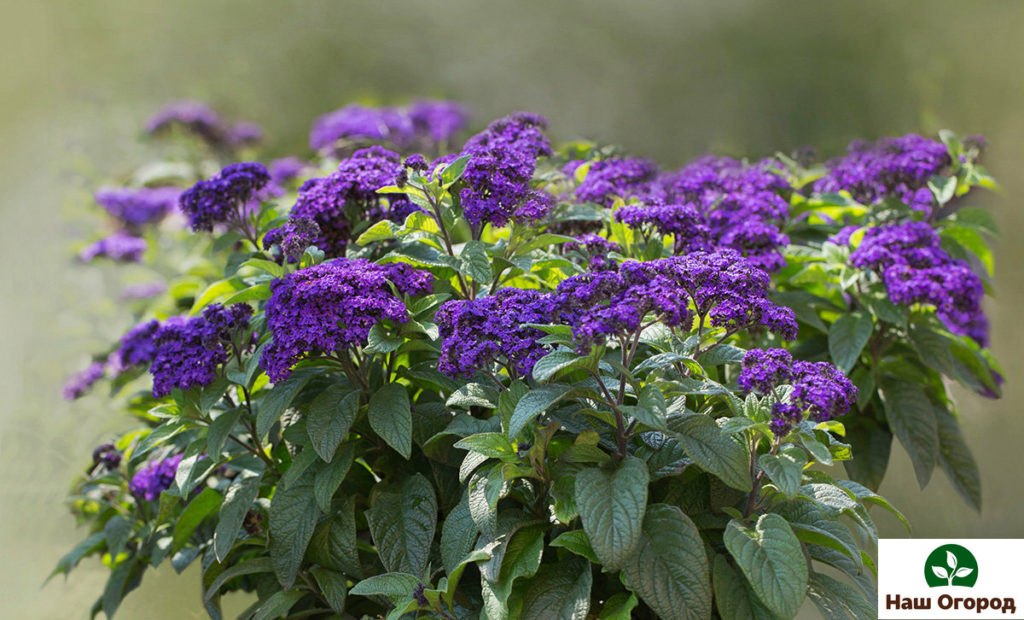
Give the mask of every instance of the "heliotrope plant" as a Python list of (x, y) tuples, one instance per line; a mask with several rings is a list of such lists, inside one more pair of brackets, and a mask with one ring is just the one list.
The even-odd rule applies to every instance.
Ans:
[(904, 518), (878, 494), (894, 436), (906, 447), (922, 487), (939, 465), (969, 505), (981, 510), (978, 470), (963, 440), (949, 387), (954, 381), (985, 397), (998, 397), (1002, 378), (990, 354), (982, 303), (994, 267), (987, 241), (996, 231), (989, 213), (964, 205), (971, 189), (995, 186), (979, 163), (983, 140), (910, 136), (852, 145), (847, 155), (820, 163), (780, 154), (754, 162), (705, 155), (675, 172), (586, 142), (553, 146), (540, 116), (520, 112), (495, 121), (454, 150), (468, 117), (457, 103), (421, 101), (405, 107), (348, 106), (318, 119), (309, 140), (317, 155), (309, 160), (235, 161), (256, 129), (225, 124), (209, 109), (187, 102), (166, 109), (149, 124), (154, 133), (180, 126), (193, 160), (149, 164), (131, 177), (130, 187), (96, 192), (120, 238), (82, 255), (146, 261), (163, 280), (134, 285), (138, 324), (66, 385), (67, 398), (83, 397), (96, 382), (110, 380), (115, 406), (137, 417), (141, 427), (97, 448), (69, 503), (90, 534), (53, 571), (67, 574), (84, 556), (99, 556), (112, 573), (92, 612), (111, 615), (150, 567), (201, 565), (200, 604), (217, 619), (223, 593), (245, 590), (253, 602), (243, 617), (618, 618), (792, 618), (808, 598), (830, 617), (874, 618), (874, 565), (869, 551), (878, 533), (868, 509), (878, 506)]

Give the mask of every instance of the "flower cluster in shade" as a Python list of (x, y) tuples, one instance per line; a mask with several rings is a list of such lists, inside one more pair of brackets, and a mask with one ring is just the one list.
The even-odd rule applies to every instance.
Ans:
[(461, 178), (465, 185), (460, 194), (464, 217), (473, 225), (491, 224), (495, 226), (504, 226), (511, 220), (532, 221), (546, 215), (553, 205), (553, 196), (531, 187), (531, 182), (539, 157), (552, 155), (551, 144), (543, 132), (547, 125), (546, 119), (536, 115), (518, 112), (493, 122), (482, 132), (470, 138), (462, 150), (462, 155), (471, 157)]
[(851, 265), (874, 271), (884, 283), (890, 300), (898, 304), (927, 304), (935, 307), (938, 317), (955, 333), (969, 336), (984, 347), (988, 340), (988, 322), (982, 308), (984, 288), (980, 278), (972, 271), (966, 262), (952, 258), (940, 245), (940, 237), (926, 222), (910, 222), (869, 228), (865, 233), (858, 247), (850, 254)]
[(94, 466), (98, 466), (101, 464), (109, 470), (114, 470), (118, 468), (122, 459), (122, 453), (118, 451), (114, 444), (110, 443), (104, 443), (94, 449), (92, 456)]
[(212, 231), (215, 224), (240, 224), (244, 218), (244, 209), (249, 201), (270, 182), (270, 176), (265, 166), (257, 162), (244, 162), (228, 165), (212, 178), (200, 181), (181, 195), (180, 203), (182, 211), (189, 219), (193, 231)]
[(98, 258), (106, 258), (121, 262), (140, 262), (148, 246), (146, 240), (123, 231), (119, 231), (92, 243), (79, 252), (78, 258), (83, 262), (89, 262)]
[(153, 395), (160, 398), (175, 388), (186, 390), (198, 386), (205, 386), (216, 380), (220, 368), (229, 358), (234, 349), (247, 346), (248, 340), (242, 332), (247, 326), (253, 309), (245, 303), (226, 306), (212, 304), (205, 309), (201, 317), (171, 317), (162, 323), (153, 336), (155, 352), (150, 370), (153, 376)]
[(308, 180), (301, 186), (297, 200), (291, 211), (292, 218), (308, 218), (318, 225), (319, 231), (313, 243), (329, 256), (342, 256), (349, 241), (355, 224), (359, 222), (374, 222), (387, 218), (397, 221), (404, 221), (405, 217), (418, 208), (410, 202), (404, 194), (378, 194), (377, 189), (396, 184), (405, 172), (399, 154), (378, 146), (359, 150), (340, 162), (336, 170), (328, 176)]
[(846, 414), (857, 401), (858, 389), (838, 368), (826, 362), (810, 362), (794, 360), (789, 352), (782, 349), (752, 349), (745, 354), (737, 381), (742, 389), (767, 395), (773, 393), (779, 386), (787, 384), (791, 386), (788, 396), (773, 404), (771, 426), (775, 435), (782, 436), (804, 419), (805, 414), (815, 421), (822, 422)]
[(489, 372), (495, 362), (502, 363), (512, 377), (529, 375), (534, 365), (548, 350), (537, 341), (546, 334), (537, 328), (526, 326), (530, 323), (550, 323), (552, 314), (553, 295), (539, 291), (504, 287), (492, 295), (471, 300), (452, 300), (443, 304), (437, 312), (436, 319), (441, 339), (439, 370), (450, 377), (470, 377), (478, 371)]
[(571, 324), (579, 353), (583, 353), (610, 337), (626, 337), (635, 334), (645, 326), (645, 318), (655, 319), (670, 327), (681, 327), (688, 332), (696, 319), (709, 321), (712, 326), (721, 327), (732, 333), (745, 329), (765, 329), (788, 339), (795, 338), (797, 327), (794, 312), (768, 299), (769, 276), (765, 271), (732, 249), (711, 252), (696, 251), (686, 255), (645, 262), (628, 261), (620, 264), (617, 271), (605, 271), (572, 276), (559, 284), (555, 293), (557, 310), (563, 323)]
[(592, 271), (601, 271), (615, 268), (615, 263), (609, 259), (608, 253), (621, 252), (620, 245), (599, 235), (590, 233), (579, 236), (576, 240), (565, 243), (562, 247), (567, 252), (575, 252), (585, 258), (587, 268)]
[(595, 201), (608, 206), (616, 196), (630, 201), (615, 213), (616, 218), (632, 227), (651, 226), (661, 234), (674, 234), (677, 254), (719, 248), (730, 248), (740, 252), (764, 270), (775, 271), (785, 265), (780, 249), (790, 241), (780, 230), (788, 215), (788, 194), (792, 190), (787, 180), (775, 171), (770, 160), (750, 164), (724, 157), (703, 156), (675, 172), (658, 173), (654, 165), (645, 160), (622, 159), (593, 162), (576, 192), (577, 198)]
[(385, 320), (400, 325), (410, 320), (405, 305), (393, 291), (392, 284), (400, 294), (419, 295), (431, 291), (433, 276), (404, 264), (378, 265), (363, 259), (338, 259), (306, 268), (276, 279), (271, 286), (272, 294), (265, 307), (266, 321), (274, 339), (263, 350), (260, 365), (274, 382), (285, 380), (290, 374), (294, 364), (310, 353), (335, 354), (349, 348), (366, 345), (370, 328)]
[(950, 167), (951, 159), (946, 147), (940, 142), (913, 134), (901, 137), (883, 138), (875, 142), (857, 141), (851, 143), (845, 156), (826, 162), (827, 173), (815, 182), (813, 188), (817, 192), (830, 192), (847, 191), (860, 203), (870, 205), (890, 196), (895, 197), (916, 210), (930, 213), (934, 205), (934, 198), (927, 186), (928, 179)]
[(169, 488), (174, 482), (178, 467), (182, 459), (183, 454), (177, 454), (160, 460), (154, 460), (138, 471), (131, 479), (129, 487), (130, 491), (136, 498), (147, 501), (156, 501), (162, 492)]
[(95, 201), (106, 210), (108, 214), (117, 220), (121, 226), (129, 230), (137, 230), (144, 226), (158, 223), (174, 210), (182, 192), (181, 188), (167, 186), (153, 188), (109, 187), (101, 188), (94, 193)]
[(145, 126), (146, 133), (157, 134), (168, 131), (172, 126), (179, 126), (215, 147), (236, 147), (257, 142), (262, 139), (262, 129), (254, 123), (244, 122), (229, 123), (208, 106), (198, 101), (182, 100), (169, 103), (161, 109), (148, 120)]
[(405, 149), (417, 144), (446, 142), (466, 126), (469, 116), (468, 111), (458, 102), (442, 100), (418, 100), (405, 107), (374, 107), (352, 104), (324, 115), (315, 120), (309, 139), (310, 147), (316, 151), (333, 149), (341, 140), (350, 142), (385, 141), (399, 148)]
[(263, 238), (263, 244), (265, 248), (277, 247), (279, 251), (275, 254), (279, 263), (286, 261), (290, 263), (297, 262), (307, 248), (315, 244), (320, 234), (320, 228), (312, 218), (306, 217), (292, 217), (282, 226), (268, 231)]

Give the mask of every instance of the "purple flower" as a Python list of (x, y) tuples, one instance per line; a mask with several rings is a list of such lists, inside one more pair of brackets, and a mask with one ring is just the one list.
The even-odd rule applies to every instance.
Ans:
[(339, 140), (363, 140), (388, 141), (396, 145), (402, 145), (408, 142), (413, 132), (412, 122), (400, 109), (391, 107), (374, 108), (355, 104), (351, 104), (342, 108), (321, 116), (314, 121), (309, 140), (311, 148), (315, 151), (332, 149)]
[[(292, 218), (301, 217), (311, 218), (318, 226), (321, 232), (315, 239), (315, 245), (329, 256), (343, 256), (355, 222), (374, 222), (388, 216), (398, 217), (403, 213), (407, 215), (410, 202), (401, 194), (380, 195), (376, 191), (384, 186), (394, 185), (404, 170), (398, 154), (378, 146), (368, 148), (356, 151), (352, 156), (340, 162), (336, 171), (326, 177), (311, 179), (301, 186), (297, 201), (291, 212)], [(387, 198), (387, 209), (382, 201)]]
[(274, 280), (271, 286), (272, 294), (265, 307), (267, 325), (273, 335), (273, 340), (264, 350), (259, 364), (273, 381), (280, 382), (290, 375), (292, 366), (309, 353), (333, 354), (354, 346), (364, 346), (371, 327), (384, 320), (405, 324), (409, 319), (404, 303), (391, 291), (384, 268), (365, 260), (341, 258), (303, 269)]
[(291, 156), (272, 160), (268, 166), (269, 173), (272, 183), (279, 186), (283, 186), (297, 177), (305, 170), (311, 166), (309, 164), (297, 157)]
[(86, 394), (93, 384), (103, 378), (105, 366), (103, 362), (95, 361), (83, 370), (70, 376), (66, 382), (63, 389), (63, 395), (64, 399), (69, 401), (78, 399)]
[(226, 140), (230, 145), (237, 146), (252, 144), (260, 142), (263, 137), (263, 129), (258, 125), (251, 122), (242, 121), (234, 124), (229, 131)]
[(279, 262), (286, 261), (290, 263), (297, 262), (308, 247), (315, 244), (316, 239), (320, 234), (320, 228), (312, 218), (299, 216), (290, 218), (285, 225), (267, 232), (263, 240), (263, 245), (268, 248), (276, 244), (280, 251)]
[(885, 286), (891, 301), (898, 304), (927, 304), (935, 307), (938, 317), (955, 333), (969, 336), (984, 347), (988, 339), (988, 322), (982, 308), (984, 288), (980, 278), (971, 271), (967, 263), (952, 258), (940, 245), (940, 236), (925, 222), (907, 222), (871, 228), (867, 230), (859, 246), (851, 253), (850, 262), (853, 266), (871, 270), (879, 275)]
[(182, 453), (157, 461), (152, 461), (140, 470), (133, 476), (129, 486), (130, 492), (138, 499), (148, 501), (156, 501), (162, 492), (170, 487), (174, 482), (177, 469), (182, 459)]
[(626, 199), (636, 196), (646, 196), (649, 192), (651, 182), (655, 180), (659, 172), (658, 167), (650, 160), (635, 158), (626, 158), (595, 161), (591, 163), (583, 181), (576, 190), (575, 195), (580, 201), (591, 201), (610, 208), (616, 197)]
[(199, 182), (181, 195), (181, 209), (189, 218), (193, 231), (212, 231), (214, 224), (229, 223), (241, 226), (241, 222), (244, 218), (242, 211), (248, 201), (270, 181), (269, 173), (263, 165), (257, 162), (245, 162), (228, 165), (217, 175), (207, 180)]
[(445, 142), (451, 139), (456, 133), (465, 128), (469, 118), (469, 114), (466, 108), (457, 102), (444, 100), (418, 100), (409, 106), (408, 113), (414, 132), (437, 143)]
[(794, 426), (800, 423), (806, 414), (815, 421), (822, 422), (845, 414), (857, 401), (858, 389), (838, 368), (826, 362), (816, 362), (794, 361), (787, 351), (778, 348), (764, 350), (754, 349), (747, 352), (744, 357), (738, 383), (744, 390), (770, 394), (780, 385), (790, 384), (792, 389), (786, 402), (778, 402), (773, 405), (771, 426), (776, 435), (783, 436)]
[(116, 470), (119, 466), (122, 459), (122, 455), (112, 443), (104, 443), (94, 449), (92, 456), (94, 467), (102, 464), (108, 470)]
[(134, 366), (149, 365), (156, 355), (157, 348), (153, 338), (160, 326), (160, 322), (155, 319), (138, 324), (132, 328), (121, 337), (119, 349), (110, 355), (108, 362), (114, 372), (119, 373)]
[(593, 271), (602, 271), (616, 268), (618, 266), (607, 256), (611, 252), (621, 252), (621, 248), (615, 243), (596, 234), (583, 234), (574, 241), (566, 243), (562, 246), (566, 252), (577, 252), (583, 255), (587, 262), (587, 268)]
[(834, 159), (826, 163), (827, 174), (815, 182), (813, 188), (815, 192), (829, 192), (848, 191), (859, 203), (871, 205), (889, 196), (896, 197), (916, 210), (929, 213), (934, 205), (933, 197), (927, 189), (927, 183), (930, 178), (945, 171), (952, 163), (946, 147), (941, 143), (912, 133), (899, 138), (883, 138), (873, 144), (859, 141), (850, 144), (846, 156)]
[(431, 294), (435, 277), (429, 272), (414, 267), (406, 263), (388, 263), (379, 266), (387, 279), (393, 284), (400, 294), (414, 296)]
[(181, 188), (173, 187), (141, 188), (131, 188), (127, 187), (115, 188), (108, 187), (97, 190), (94, 195), (95, 200), (113, 217), (120, 221), (123, 226), (133, 229), (146, 225), (158, 223), (175, 208), (182, 192)]
[(845, 226), (836, 233), (828, 238), (828, 242), (841, 246), (845, 246), (849, 245), (852, 234), (861, 228), (861, 226), (851, 225), (849, 226)]
[(712, 249), (709, 228), (704, 218), (693, 204), (667, 204), (656, 200), (646, 204), (629, 204), (615, 211), (615, 218), (632, 227), (637, 228), (647, 225), (651, 225), (662, 234), (673, 234), (675, 239), (675, 252), (680, 255), (695, 251), (707, 251)]
[(172, 126), (178, 124), (212, 144), (224, 142), (226, 131), (224, 123), (214, 110), (199, 101), (183, 100), (167, 104), (148, 120), (145, 126), (146, 133), (155, 134), (167, 130)]
[(79, 261), (89, 262), (97, 258), (108, 258), (115, 261), (128, 262), (140, 262), (148, 246), (147, 242), (143, 239), (124, 232), (117, 232), (89, 245), (79, 253)]
[(127, 285), (122, 289), (121, 296), (122, 300), (134, 300), (149, 299), (166, 292), (166, 285), (161, 282), (149, 282), (139, 284)]
[(446, 302), (437, 312), (436, 319), (442, 341), (439, 370), (450, 377), (470, 377), (478, 371), (488, 372), (494, 362), (502, 363), (512, 377), (529, 375), (535, 363), (547, 353), (547, 348), (537, 341), (545, 335), (541, 330), (526, 326), (527, 323), (550, 323), (552, 311), (552, 295), (535, 290), (504, 288), (492, 295), (471, 300), (454, 300)]
[(196, 386), (206, 386), (217, 378), (219, 369), (229, 358), (237, 336), (248, 324), (253, 309), (244, 303), (225, 307), (215, 303), (205, 309), (201, 317), (172, 317), (161, 324), (151, 339), (156, 349), (150, 370), (153, 376), (153, 395), (161, 398), (175, 388), (186, 390)]
[(495, 226), (504, 226), (512, 219), (528, 221), (535, 220), (545, 215), (553, 205), (553, 197), (530, 187), (538, 157), (551, 155), (551, 146), (543, 131), (547, 124), (546, 118), (535, 115), (519, 112), (490, 123), (486, 130), (470, 138), (461, 154), (471, 156), (461, 180), (466, 184), (460, 195), (465, 217), (473, 225), (491, 224)]
[(636, 334), (647, 316), (652, 315), (669, 327), (680, 326), (689, 330), (695, 316), (708, 318), (712, 325), (723, 327), (732, 332), (747, 329), (763, 328), (789, 339), (795, 337), (797, 327), (793, 311), (775, 304), (767, 298), (769, 275), (734, 250), (719, 250), (714, 252), (694, 252), (687, 255), (646, 262), (628, 261), (619, 265), (619, 272), (605, 272), (573, 276), (560, 283), (556, 292), (557, 304), (562, 320), (572, 326), (578, 349), (583, 354), (594, 344), (603, 342), (607, 336), (620, 337)]

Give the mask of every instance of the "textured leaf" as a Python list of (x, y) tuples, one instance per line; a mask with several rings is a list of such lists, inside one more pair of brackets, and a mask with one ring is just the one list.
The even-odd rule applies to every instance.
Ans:
[(272, 620), (285, 615), (306, 593), (303, 591), (278, 591), (267, 599), (256, 611), (251, 620)]
[(722, 555), (716, 555), (713, 570), (713, 583), (716, 606), (723, 620), (775, 620), (779, 618), (766, 608), (753, 592), (743, 576), (729, 564), (728, 560)]
[(122, 551), (132, 532), (132, 522), (127, 518), (121, 515), (115, 515), (108, 520), (104, 527), (103, 534), (106, 541), (107, 549), (111, 556), (116, 558)]
[(386, 569), (392, 572), (403, 572), (421, 576), (425, 572), (436, 527), (437, 503), (433, 487), (427, 479), (420, 474), (416, 474), (403, 482), (398, 492), (383, 492), (377, 496), (371, 508), (366, 514), (372, 537), (379, 556)]
[(649, 474), (646, 465), (638, 458), (629, 455), (615, 470), (592, 468), (584, 469), (577, 475), (575, 485), (576, 498), (585, 531), (604, 567), (609, 570), (619, 570), (636, 550), (640, 542), (648, 491)]
[(446, 573), (450, 575), (473, 548), (478, 534), (478, 530), (469, 509), (468, 491), (456, 506), (448, 515), (443, 524), (440, 545), (442, 560)]
[(222, 413), (212, 420), (207, 433), (207, 454), (213, 457), (219, 456), (229, 435), (241, 416), (244, 408), (236, 408)]
[(410, 404), (406, 388), (399, 384), (390, 383), (378, 390), (370, 399), (368, 416), (371, 428), (393, 448), (406, 459), (410, 458), (412, 446), (412, 421)]
[(489, 257), (486, 250), (486, 246), (481, 241), (471, 240), (464, 245), (460, 256), (463, 262), (463, 268), (459, 270), (481, 285), (489, 284), (493, 276)]
[(362, 596), (377, 595), (383, 596), (393, 599), (410, 596), (412, 592), (422, 581), (414, 575), (400, 572), (390, 572), (385, 574), (375, 575), (367, 578), (354, 585), (349, 594)]
[(207, 601), (211, 600), (225, 583), (238, 576), (251, 574), (268, 573), (272, 572), (273, 568), (270, 558), (262, 557), (257, 557), (235, 565), (227, 569), (215, 578), (205, 591), (204, 599)]
[(632, 611), (638, 604), (638, 600), (634, 594), (625, 592), (621, 592), (612, 596), (605, 602), (597, 616), (598, 620), (630, 620), (632, 617)]
[(828, 336), (829, 352), (833, 362), (847, 374), (855, 364), (863, 348), (870, 338), (873, 330), (873, 322), (870, 316), (862, 313), (843, 314), (830, 327)]
[(350, 443), (344, 445), (334, 453), (334, 457), (329, 464), (323, 465), (314, 476), (314, 494), (318, 505), (322, 511), (326, 513), (330, 512), (333, 496), (347, 475), (354, 458), (354, 445)]
[(761, 515), (753, 530), (734, 518), (728, 525), (722, 537), (725, 545), (761, 602), (774, 613), (788, 618), (796, 615), (805, 597), (808, 579), (808, 568), (799, 541), (784, 518), (776, 514)]
[(352, 391), (346, 384), (332, 384), (317, 396), (310, 405), (307, 417), (307, 431), (315, 451), (326, 462), (331, 462), (338, 445), (343, 441), (357, 415), (359, 402), (359, 392)]
[(585, 620), (589, 609), (592, 580), (591, 567), (589, 563), (579, 558), (573, 558), (557, 565), (545, 565), (530, 582), (524, 595), (522, 609), (519, 617), (523, 620)]
[(241, 529), (246, 515), (258, 495), (261, 475), (242, 474), (237, 476), (226, 492), (213, 538), (215, 558), (222, 563), (232, 548)]
[(567, 385), (546, 385), (531, 390), (519, 399), (509, 422), (508, 437), (514, 440), (519, 433), (531, 422), (548, 408), (566, 396), (572, 391), (572, 387)]
[(777, 504), (771, 508), (786, 519), (797, 536), (801, 541), (811, 544), (821, 545), (843, 553), (856, 563), (860, 564), (860, 549), (850, 530), (840, 521), (838, 514), (827, 514), (814, 503), (802, 501), (790, 501)]
[(282, 587), (286, 589), (291, 588), (294, 583), (307, 547), (312, 536), (320, 514), (314, 495), (310, 476), (306, 475), (293, 485), (279, 486), (273, 498), (269, 512), (270, 554), (276, 576)]
[(310, 562), (341, 572), (358, 579), (362, 574), (357, 548), (355, 513), (355, 496), (349, 496), (345, 501), (343, 507), (317, 525), (307, 552)]
[(922, 489), (930, 479), (939, 449), (939, 440), (934, 408), (921, 388), (907, 381), (892, 379), (887, 379), (882, 382), (881, 391), (887, 420), (894, 434), (906, 449), (912, 461), (919, 485)]
[(554, 547), (563, 547), (575, 554), (583, 557), (596, 564), (600, 563), (584, 530), (570, 530), (561, 534), (548, 545)]
[(257, 433), (261, 439), (265, 437), (273, 425), (281, 416), (308, 381), (322, 370), (313, 368), (307, 368), (294, 371), (290, 377), (281, 383), (274, 385), (272, 389), (264, 391), (258, 403), (256, 425)]
[(785, 497), (792, 498), (801, 484), (803, 469), (807, 462), (807, 459), (803, 452), (795, 449), (788, 449), (777, 455), (765, 454), (758, 457), (758, 462)]
[(324, 597), (334, 611), (340, 614), (344, 612), (347, 590), (345, 577), (340, 573), (323, 568), (317, 567), (310, 571), (323, 593)]
[(939, 444), (939, 462), (957, 491), (971, 507), (980, 512), (982, 499), (980, 471), (965, 441), (956, 418), (946, 408), (936, 407), (934, 411), (936, 419)]
[(877, 617), (877, 611), (874, 599), (869, 601), (859, 592), (851, 586), (824, 574), (811, 571), (809, 580), (808, 597), (818, 608), (826, 619), (836, 619), (853, 618), (857, 620), (870, 620)]
[(172, 551), (176, 552), (186, 544), (191, 536), (206, 517), (221, 505), (223, 498), (220, 493), (208, 486), (192, 500), (182, 513), (174, 527)]
[(627, 561), (623, 568), (625, 584), (662, 618), (669, 620), (687, 620), (711, 617), (712, 600), (710, 571), (702, 539), (695, 525), (678, 507), (662, 504), (651, 504), (647, 509), (643, 524), (643, 532), (638, 550)]
[(744, 447), (723, 433), (711, 417), (701, 414), (674, 415), (668, 419), (668, 434), (676, 438), (689, 456), (703, 469), (716, 476), (729, 486), (742, 491), (750, 491), (752, 487), (749, 470), (749, 455)]
[(589, 360), (570, 350), (561, 349), (551, 352), (536, 362), (532, 371), (532, 375), (539, 383), (544, 383), (553, 378), (563, 370), (587, 364)]

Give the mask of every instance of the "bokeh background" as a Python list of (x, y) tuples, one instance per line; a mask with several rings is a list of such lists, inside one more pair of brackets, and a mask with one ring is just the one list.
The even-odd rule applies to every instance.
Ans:
[[(71, 478), (86, 465), (92, 447), (129, 423), (93, 397), (69, 404), (59, 398), (63, 377), (87, 364), (87, 354), (122, 333), (131, 317), (107, 296), (113, 276), (101, 268), (75, 266), (70, 245), (86, 234), (75, 214), (91, 187), (129, 172), (147, 151), (139, 132), (143, 119), (168, 98), (205, 99), (227, 114), (262, 123), (276, 153), (305, 153), (308, 126), (313, 117), (361, 96), (395, 104), (417, 96), (447, 96), (469, 104), (478, 124), (519, 108), (548, 115), (554, 138), (588, 137), (618, 144), (672, 167), (704, 152), (759, 156), (813, 144), (825, 155), (839, 154), (850, 139), (947, 128), (989, 136), (988, 167), (1005, 186), (1006, 195), (977, 197), (994, 211), (1004, 231), (997, 252), (997, 300), (990, 300), (994, 349), (1006, 369), (1007, 389), (1000, 402), (960, 394), (963, 427), (982, 469), (985, 507), (979, 516), (963, 505), (939, 471), (924, 491), (917, 488), (907, 456), (896, 447), (883, 493), (907, 513), (918, 537), (1023, 537), (1024, 422), (1018, 404), (1024, 396), (1024, 332), (1019, 325), (1024, 300), (1022, 214), (1016, 198), (1024, 194), (1024, 2), (833, 2), (533, 0), (508, 3), (449, 0), (370, 2), (351, 0), (133, 0), (0, 0), (0, 348), (0, 615), (12, 618), (85, 618), (107, 572), (93, 560), (42, 588), (43, 579), (61, 554), (83, 537), (61, 503)], [(148, 579), (120, 610), (123, 618), (199, 618), (197, 573), (177, 578), (169, 568)], [(879, 512), (878, 522), (888, 536), (905, 536), (895, 520)]]

